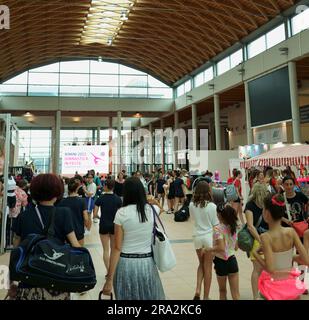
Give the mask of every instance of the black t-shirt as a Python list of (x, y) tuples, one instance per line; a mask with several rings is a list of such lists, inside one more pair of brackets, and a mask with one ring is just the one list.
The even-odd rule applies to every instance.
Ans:
[[(251, 211), (253, 214), (253, 225), (256, 226), (259, 220), (260, 217), (263, 213), (263, 209), (259, 208), (254, 201), (250, 201), (246, 204), (245, 209), (245, 211)], [(260, 224), (258, 227), (255, 228), (261, 227), (262, 228), (268, 230), (268, 224), (264, 221), (263, 217)]]
[[(68, 234), (74, 231), (71, 212), (69, 208), (56, 207), (52, 206), (45, 206), (39, 205), (38, 208), (41, 215), (44, 226), (48, 225), (50, 215), (55, 209), (55, 225), (54, 229), (55, 233), (55, 237), (64, 243)], [(30, 234), (42, 234), (43, 230), (40, 220), (38, 216), (34, 207), (26, 210), (22, 213), (15, 219), (12, 230), (23, 240)]]
[(84, 222), (83, 211), (87, 210), (87, 207), (85, 199), (75, 196), (77, 197), (69, 197), (67, 198), (62, 200), (58, 205), (58, 207), (65, 207), (70, 208), (70, 209), (72, 213), (72, 218), (74, 230), (78, 241), (84, 238)]
[(121, 208), (122, 204), (120, 197), (115, 194), (109, 193), (105, 193), (98, 198), (95, 203), (96, 206), (100, 207), (101, 211), (100, 226), (105, 226), (103, 227), (109, 228), (113, 227), (114, 223), (115, 216), (119, 208)]
[[(288, 205), (292, 221), (302, 221), (307, 219), (308, 217), (308, 212), (305, 211), (306, 204), (308, 204), (308, 197), (301, 192), (296, 192), (296, 193), (295, 197), (291, 198), (287, 198)], [(289, 219), (288, 218), (287, 212), (285, 212), (285, 218)]]
[(120, 183), (117, 181), (115, 181), (114, 192), (117, 196), (122, 197), (123, 195), (123, 187), (124, 183)]

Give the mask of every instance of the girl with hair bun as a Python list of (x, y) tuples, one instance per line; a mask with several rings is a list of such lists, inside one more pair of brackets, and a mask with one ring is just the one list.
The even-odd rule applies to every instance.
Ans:
[[(255, 251), (254, 255), (257, 261), (262, 265), (263, 271), (259, 279), (259, 290), (263, 298), (270, 300), (292, 300), (297, 298), (306, 291), (304, 284), (296, 281), (298, 274), (292, 270), (293, 264), (293, 260), (300, 264), (309, 266), (309, 256), (299, 238), (297, 234), (293, 228), (286, 228), (281, 226), (281, 221), (285, 213), (285, 203), (283, 195), (278, 194), (276, 195), (269, 195), (264, 202), (263, 217), (270, 230), (260, 235), (261, 243), (261, 248)], [(257, 252), (262, 250), (264, 257), (263, 259)], [(299, 254), (293, 257), (295, 248)]]

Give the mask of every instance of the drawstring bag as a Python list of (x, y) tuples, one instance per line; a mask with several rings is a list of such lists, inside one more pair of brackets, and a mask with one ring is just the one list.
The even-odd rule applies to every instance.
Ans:
[(298, 278), (302, 272), (294, 269), (290, 271), (285, 279), (275, 280), (268, 272), (264, 271), (261, 274), (258, 281), (258, 288), (262, 296), (267, 300), (297, 300), (306, 290), (305, 284)]

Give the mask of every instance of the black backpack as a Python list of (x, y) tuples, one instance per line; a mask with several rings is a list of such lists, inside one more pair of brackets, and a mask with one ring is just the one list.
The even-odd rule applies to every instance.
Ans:
[(96, 284), (96, 275), (90, 252), (85, 248), (74, 248), (67, 244), (63, 244), (58, 240), (54, 238), (54, 231), (55, 209), (49, 219), (49, 227), (44, 228), (42, 235), (34, 234), (30, 234), (22, 241), (20, 245), (11, 252), (9, 268), (11, 281), (20, 281), (26, 285), (65, 292), (84, 292), (93, 288)]
[(187, 206), (183, 206), (179, 211), (175, 213), (174, 220), (176, 222), (184, 222), (188, 220), (190, 216), (189, 209), (189, 207)]

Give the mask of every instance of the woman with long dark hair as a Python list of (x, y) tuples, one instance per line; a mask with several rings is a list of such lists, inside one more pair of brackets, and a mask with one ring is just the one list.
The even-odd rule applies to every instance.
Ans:
[[(126, 180), (123, 191), (123, 207), (117, 211), (114, 222), (115, 226), (115, 233), (114, 246), (112, 250), (108, 273), (103, 290), (103, 294), (110, 295), (114, 284), (115, 295), (117, 300), (163, 300), (165, 297), (158, 271), (153, 258), (151, 245), (153, 237), (154, 217), (154, 213), (152, 208), (147, 202), (144, 186), (138, 178), (133, 177)], [(154, 208), (159, 215), (159, 208), (154, 206)]]
[(212, 193), (209, 184), (205, 181), (200, 181), (194, 190), (193, 199), (189, 207), (190, 215), (194, 216), (195, 224), (193, 238), (196, 251), (199, 261), (199, 266), (197, 272), (197, 282), (194, 300), (199, 300), (200, 298), (202, 284), (204, 280), (204, 299), (209, 299), (209, 295), (212, 277), (212, 268), (213, 256), (211, 252), (207, 252), (208, 249), (213, 247), (213, 231), (215, 226), (219, 224), (218, 218), (217, 217), (216, 206), (212, 201)]

